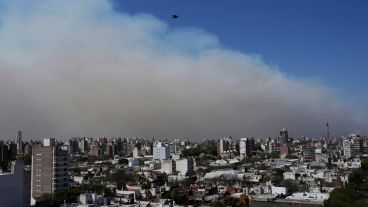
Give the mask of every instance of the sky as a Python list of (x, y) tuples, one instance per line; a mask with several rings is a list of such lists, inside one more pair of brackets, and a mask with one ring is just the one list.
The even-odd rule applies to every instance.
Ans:
[[(292, 136), (324, 136), (326, 120), (330, 123), (332, 136), (341, 136), (350, 133), (366, 133), (367, 98), (365, 83), (367, 60), (367, 43), (366, 12), (367, 4), (363, 1), (233, 1), (229, 2), (217, 1), (101, 1), (97, 0), (59, 1), (0, 0), (0, 138), (12, 139), (19, 128), (27, 138), (86, 136), (126, 136), (179, 138), (183, 139), (218, 138), (225, 136), (262, 138), (277, 136), (281, 128), (288, 128)], [(171, 14), (179, 14), (179, 19), (170, 19)]]
[[(142, 0), (138, 1), (122, 0), (116, 0), (114, 6), (119, 11), (134, 14), (142, 12), (151, 14), (174, 27), (188, 26), (201, 28), (217, 36), (225, 47), (242, 51), (246, 53), (254, 53), (260, 55), (268, 64), (276, 66), (287, 75), (294, 78), (308, 78), (320, 80), (326, 85), (337, 88), (344, 96), (357, 102), (363, 99), (365, 104), (368, 99), (366, 81), (368, 73), (368, 43), (367, 39), (368, 33), (368, 12), (368, 2), (363, 0), (341, 1), (279, 0), (281, 1), (265, 0), (254, 1), (234, 0), (228, 2), (207, 0), (198, 1), (194, 0), (180, 1), (164, 0), (158, 1)], [(169, 16), (176, 13), (181, 17), (176, 21), (170, 21)]]

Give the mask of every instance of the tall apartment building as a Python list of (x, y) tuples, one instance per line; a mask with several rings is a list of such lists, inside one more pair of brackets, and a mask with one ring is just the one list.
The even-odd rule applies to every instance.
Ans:
[(45, 193), (50, 194), (58, 190), (64, 189), (70, 186), (71, 179), (69, 171), (69, 164), (68, 151), (62, 150), (56, 145), (54, 140), (49, 140), (44, 142), (44, 146), (34, 146), (32, 152), (32, 172), (31, 187), (32, 197), (36, 199), (40, 197)]
[(176, 160), (176, 170), (179, 174), (184, 175), (192, 175), (194, 172), (194, 160), (191, 158), (185, 158), (187, 159)]
[(77, 139), (75, 138), (73, 138), (68, 141), (69, 143), (69, 153), (72, 154), (76, 154), (81, 152), (79, 147), (79, 143)]
[(17, 151), (18, 150), (22, 150), (22, 131), (18, 130), (16, 136)]
[(171, 142), (169, 145), (171, 155), (172, 154), (176, 154), (177, 150), (177, 147), (176, 142)]
[(231, 146), (232, 140), (233, 139), (229, 138), (225, 137), (227, 138), (223, 138), (219, 140), (218, 154), (221, 155), (223, 153), (230, 152), (231, 150)]
[(164, 160), (169, 158), (170, 154), (170, 150), (168, 146), (164, 146), (161, 142), (158, 142), (153, 148), (153, 159)]
[(249, 153), (249, 142), (247, 138), (240, 138), (239, 145), (239, 150), (240, 156), (243, 160)]
[(236, 150), (237, 152), (236, 146), (236, 142), (233, 141), (231, 137), (226, 137), (221, 139), (220, 139), (217, 145), (217, 150), (218, 156), (220, 156), (223, 158), (233, 158), (235, 154)]
[(176, 170), (176, 161), (174, 160), (169, 159), (167, 160), (161, 160), (161, 169), (160, 171), (165, 173), (167, 174), (171, 174), (175, 172)]
[(280, 140), (281, 144), (280, 149), (280, 156), (281, 158), (285, 158), (288, 154), (289, 156), (290, 151), (289, 144), (289, 139), (288, 132), (286, 128), (285, 128), (280, 131)]
[(121, 146), (121, 152), (118, 152), (122, 154), (120, 155), (126, 156), (128, 153), (128, 141), (125, 137), (122, 141)]
[(343, 146), (344, 156), (348, 158), (353, 157), (354, 157), (361, 154), (363, 146), (363, 144), (362, 140), (359, 135), (351, 134), (346, 138), (344, 138), (343, 142)]
[(310, 162), (315, 160), (315, 150), (313, 146), (311, 145), (306, 145), (302, 147), (304, 161), (306, 161)]
[(282, 145), (289, 146), (289, 141), (288, 130), (285, 128), (283, 128), (280, 132), (280, 141)]
[(280, 152), (281, 148), (280, 150), (281, 145), (278, 141), (277, 143), (277, 139), (274, 139), (268, 138), (267, 142), (266, 142), (264, 147), (266, 152), (269, 153), (276, 152)]
[(5, 171), (6, 169), (7, 171), (9, 160), (10, 160), (9, 157), (9, 151), (7, 145), (0, 144), (0, 169)]
[(14, 142), (9, 142), (7, 143), (8, 151), (9, 154), (8, 155), (9, 159), (13, 161), (14, 160), (16, 160), (17, 154), (17, 144)]
[(85, 153), (89, 152), (89, 144), (85, 137), (84, 137), (80, 139), (79, 142), (78, 146), (81, 153)]

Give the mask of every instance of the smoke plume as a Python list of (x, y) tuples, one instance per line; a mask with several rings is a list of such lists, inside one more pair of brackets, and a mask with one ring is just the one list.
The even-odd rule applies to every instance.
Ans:
[(4, 138), (13, 138), (17, 129), (23, 130), (26, 138), (84, 136), (131, 136), (179, 138), (216, 138), (224, 136), (250, 136), (261, 137), (276, 136), (281, 128), (287, 127), (293, 136), (323, 136), (325, 132), (325, 122), (330, 121), (332, 135), (343, 135), (357, 129), (359, 125), (355, 120), (347, 104), (337, 97), (334, 91), (315, 81), (306, 79), (294, 79), (287, 76), (274, 67), (267, 64), (258, 56), (228, 49), (220, 43), (216, 36), (198, 28), (171, 28), (164, 22), (148, 14), (140, 14), (130, 15), (116, 12), (108, 1), (93, 0), (67, 1), (56, 0), (42, 1), (15, 0), (0, 2), (0, 136)]

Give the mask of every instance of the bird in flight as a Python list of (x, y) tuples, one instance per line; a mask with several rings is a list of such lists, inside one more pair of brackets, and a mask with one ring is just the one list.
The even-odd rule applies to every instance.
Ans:
[(177, 19), (179, 16), (175, 14), (171, 16), (173, 19)]

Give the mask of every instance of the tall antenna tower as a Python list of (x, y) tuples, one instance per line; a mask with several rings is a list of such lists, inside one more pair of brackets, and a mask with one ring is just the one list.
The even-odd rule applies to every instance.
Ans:
[(329, 124), (330, 123), (326, 122), (326, 131), (327, 139), (331, 138), (330, 137)]

